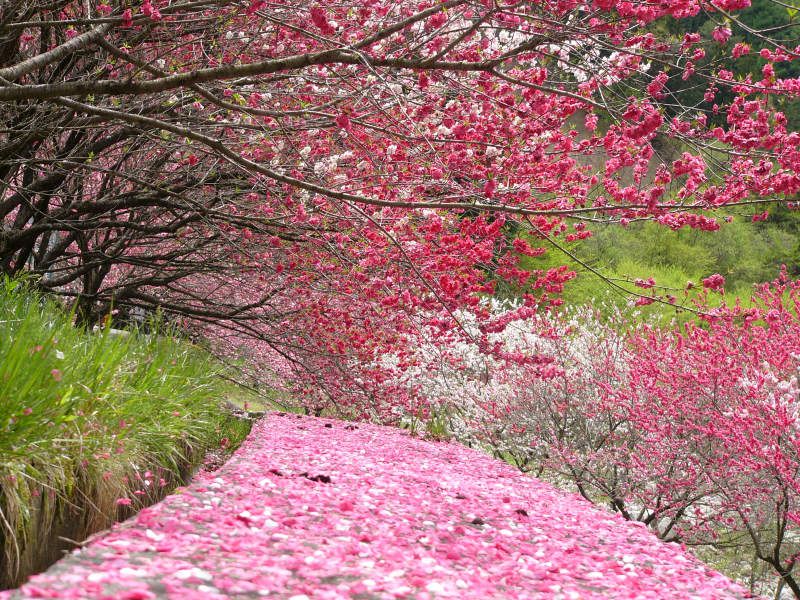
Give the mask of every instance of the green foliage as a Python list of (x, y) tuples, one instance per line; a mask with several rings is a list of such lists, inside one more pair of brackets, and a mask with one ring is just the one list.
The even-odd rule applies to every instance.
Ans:
[(401, 428), (408, 430), (412, 435), (422, 435), (428, 439), (436, 441), (447, 441), (453, 438), (449, 422), (453, 415), (447, 407), (437, 407), (430, 410), (421, 410), (416, 414), (410, 414), (405, 416), (403, 422), (400, 424)]
[(210, 448), (236, 446), (249, 432), (249, 423), (235, 419), (219, 407), (231, 386), (218, 377), (221, 368), (205, 351), (170, 336), (149, 336), (135, 332), (112, 332), (110, 328), (93, 333), (72, 326), (71, 318), (61, 307), (30, 292), (21, 282), (0, 278), (0, 550), (5, 572), (0, 572), (0, 583), (14, 583), (25, 573), (44, 565), (36, 549), (52, 539), (54, 529), (66, 520), (76, 523), (69, 535), (84, 536), (141, 506), (157, 499), (188, 476)]
[(231, 405), (240, 410), (256, 413), (270, 411), (276, 411), (289, 412), (299, 414), (304, 414), (304, 409), (299, 405), (295, 401), (288, 392), (272, 389), (257, 390), (241, 387), (239, 387), (228, 394), (227, 398)]
[[(748, 303), (753, 284), (775, 279), (782, 263), (796, 276), (800, 267), (800, 217), (794, 212), (778, 206), (770, 208), (770, 218), (765, 222), (752, 223), (749, 214), (736, 215), (731, 222), (722, 224), (720, 231), (710, 232), (687, 229), (674, 231), (652, 222), (632, 223), (626, 229), (615, 226), (596, 229), (592, 238), (564, 245), (578, 260), (573, 260), (554, 249), (537, 258), (523, 258), (523, 267), (529, 269), (547, 269), (565, 263), (577, 273), (577, 278), (566, 284), (563, 298), (567, 306), (605, 303), (609, 309), (631, 303), (635, 298), (623, 290), (648, 295), (651, 291), (633, 286), (633, 280), (653, 277), (659, 287), (657, 293), (676, 297), (676, 306), (654, 304), (641, 308), (644, 315), (670, 319), (688, 319), (692, 314), (681, 310), (682, 305), (691, 307), (703, 279), (714, 273), (721, 273), (726, 279), (726, 301), (737, 297)], [(724, 297), (713, 293), (709, 299), (712, 305), (720, 303)]]
[(448, 423), (448, 415), (446, 411), (441, 409), (431, 414), (425, 423), (425, 434), (427, 439), (442, 441), (450, 440), (452, 437)]

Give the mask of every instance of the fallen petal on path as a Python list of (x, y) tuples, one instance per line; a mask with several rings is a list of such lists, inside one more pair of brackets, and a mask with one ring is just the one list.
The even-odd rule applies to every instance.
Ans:
[(750, 597), (745, 590), (682, 551), (679, 546), (661, 542), (647, 530), (479, 453), (456, 444), (426, 442), (397, 429), (288, 415), (271, 414), (255, 425), (249, 438), (222, 469), (201, 475), (188, 487), (145, 510), (32, 579), (19, 590), (0, 592), (0, 600), (23, 598), (215, 598), (252, 597), (341, 599), (348, 598), (555, 598), (721, 599)]

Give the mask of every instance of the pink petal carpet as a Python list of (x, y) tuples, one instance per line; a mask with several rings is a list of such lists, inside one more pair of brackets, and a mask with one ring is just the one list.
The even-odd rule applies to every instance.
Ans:
[(646, 529), (593, 506), (576, 495), (557, 490), (475, 450), (452, 443), (423, 441), (400, 429), (273, 413), (257, 423), (247, 441), (220, 470), (200, 473), (193, 483), (93, 540), (17, 590), (0, 592), (0, 598), (93, 598), (121, 600), (176, 598), (388, 599), (393, 598), (681, 599), (749, 598), (747, 591), (688, 555), (678, 545), (661, 542)]

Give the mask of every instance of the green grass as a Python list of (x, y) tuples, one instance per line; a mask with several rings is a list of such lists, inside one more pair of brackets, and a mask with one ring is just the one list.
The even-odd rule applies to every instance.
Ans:
[(277, 390), (268, 389), (262, 390), (247, 389), (242, 387), (234, 390), (226, 396), (228, 401), (238, 409), (254, 413), (270, 411), (277, 411), (301, 413), (302, 411), (288, 393)]
[(79, 540), (163, 496), (168, 490), (185, 481), (210, 448), (234, 448), (248, 434), (251, 423), (234, 418), (221, 408), (221, 402), (235, 391), (218, 376), (222, 368), (205, 351), (173, 337), (138, 334), (113, 335), (109, 328), (93, 333), (75, 327), (61, 307), (28, 291), (22, 282), (0, 279), (0, 559), (0, 588), (18, 583), (27, 574), (48, 565), (68, 543), (58, 537)]
[[(718, 272), (726, 278), (725, 296), (715, 293), (708, 294), (708, 306), (713, 307), (724, 301), (732, 304), (738, 297), (745, 306), (749, 304), (754, 284), (772, 280), (778, 275), (781, 264), (786, 264), (795, 276), (800, 268), (800, 246), (797, 235), (800, 230), (800, 215), (779, 207), (773, 207), (769, 221), (752, 223), (748, 214), (733, 215), (733, 221), (727, 224), (721, 216), (722, 227), (719, 231), (707, 232), (685, 228), (676, 232), (654, 223), (633, 223), (626, 228), (615, 226), (596, 228), (594, 236), (584, 241), (563, 244), (578, 260), (574, 260), (551, 247), (542, 257), (523, 258), (522, 267), (530, 269), (546, 269), (565, 264), (577, 273), (577, 277), (566, 284), (562, 298), (566, 306), (592, 305), (609, 314), (633, 301), (635, 297), (619, 288), (647, 295), (651, 292), (634, 286), (633, 280), (653, 277), (659, 287), (657, 294), (676, 296), (677, 306), (656, 303), (638, 309), (645, 318), (666, 322), (673, 319), (682, 322), (693, 318), (693, 313), (680, 307), (694, 308), (694, 301), (702, 287), (702, 279)], [(687, 293), (687, 284), (691, 280), (695, 287)], [(545, 242), (530, 240), (541, 245)]]

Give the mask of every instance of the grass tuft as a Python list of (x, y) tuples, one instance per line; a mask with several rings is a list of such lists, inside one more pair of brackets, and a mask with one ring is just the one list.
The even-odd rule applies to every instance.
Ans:
[(107, 328), (95, 333), (73, 327), (70, 316), (59, 305), (32, 292), (19, 280), (0, 279), (0, 565), (0, 589), (17, 585), (30, 574), (44, 568), (89, 535), (155, 501), (188, 478), (210, 449), (234, 449), (249, 432), (250, 423), (236, 419), (220, 406), (233, 388), (219, 376), (222, 368), (205, 351), (171, 335), (116, 334)]

